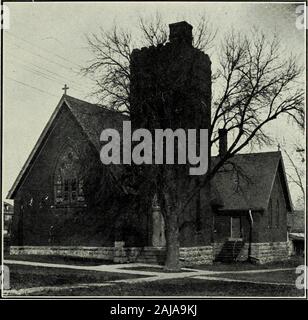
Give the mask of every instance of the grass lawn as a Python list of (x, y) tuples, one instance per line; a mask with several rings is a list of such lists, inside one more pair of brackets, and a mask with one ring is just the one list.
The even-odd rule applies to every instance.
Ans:
[[(295, 280), (298, 276), (294, 270), (260, 273), (243, 274), (233, 273), (233, 271), (250, 270), (255, 270), (275, 268), (293, 268), (303, 264), (303, 260), (299, 258), (294, 258), (286, 262), (272, 263), (264, 265), (256, 265), (248, 263), (232, 263), (228, 264), (216, 263), (212, 265), (201, 265), (193, 267), (199, 269), (217, 271), (232, 271), (231, 273), (214, 274), (213, 277), (219, 277), (251, 281), (283, 283), (288, 283), (291, 285), (273, 285), (264, 283), (254, 284), (249, 282), (245, 283), (228, 282), (217, 280), (196, 279), (192, 278), (164, 280), (134, 284), (120, 283), (102, 287), (89, 287), (70, 289), (68, 288), (60, 291), (46, 290), (35, 295), (42, 296), (54, 295), (63, 296), (202, 296), (206, 297), (217, 296), (250, 297), (256, 296), (267, 297), (304, 297), (304, 291), (296, 289), (295, 284)], [(39, 267), (22, 265), (9, 265), (10, 271), (11, 289), (17, 289), (47, 286), (68, 286), (73, 285), (110, 282), (114, 280), (139, 278), (144, 276), (116, 273), (58, 268)], [(65, 264), (70, 265), (82, 265), (87, 266), (94, 265), (106, 264), (105, 261), (94, 259), (85, 259), (64, 257), (17, 255), (19, 256), (7, 256), (6, 259)], [(130, 268), (134, 270), (155, 271), (164, 272), (163, 269), (151, 265), (144, 267)]]
[(100, 283), (113, 280), (124, 279), (138, 278), (141, 276), (135, 275), (114, 273), (84, 270), (65, 269), (42, 267), (19, 265), (9, 265), (10, 271), (10, 281), (11, 289), (18, 289), (45, 286), (56, 286), (80, 284), (91, 283)]
[(8, 260), (15, 260), (24, 261), (39, 262), (46, 263), (63, 264), (76, 265), (85, 266), (89, 266), (106, 265), (113, 264), (113, 262), (99, 259), (91, 258), (72, 257), (66, 256), (54, 256), (50, 255), (46, 256), (42, 255), (5, 255), (5, 259)]
[(285, 283), (292, 284), (290, 285), (295, 285), (295, 281), (296, 279), (299, 275), (295, 273), (295, 268), (294, 270), (280, 271), (275, 272), (257, 273), (243, 274), (233, 273), (214, 275), (214, 277), (219, 277), (232, 279), (241, 280), (253, 281), (264, 282)]
[(165, 280), (145, 283), (143, 284), (125, 284), (119, 283), (115, 285), (111, 286), (96, 288), (88, 288), (65, 290), (59, 292), (45, 291), (37, 295), (79, 296), (77, 295), (86, 296), (198, 296), (211, 297), (215, 296), (250, 297), (258, 296), (267, 297), (304, 297), (304, 291), (296, 289), (295, 286), (284, 286), (246, 283), (234, 283), (219, 281), (214, 281), (202, 280), (190, 278), (183, 279)]
[(217, 271), (233, 271), (256, 270), (268, 269), (285, 268), (295, 268), (300, 265), (304, 265), (304, 258), (302, 257), (292, 257), (292, 258), (286, 261), (269, 263), (261, 265), (259, 264), (254, 264), (247, 262), (224, 263), (216, 262), (215, 261), (213, 265), (196, 265), (191, 268), (202, 270)]

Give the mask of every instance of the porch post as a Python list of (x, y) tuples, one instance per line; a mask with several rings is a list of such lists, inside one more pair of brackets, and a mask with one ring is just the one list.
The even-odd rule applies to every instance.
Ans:
[(250, 210), (248, 211), (249, 215), (250, 226), (249, 233), (249, 239), (248, 256), (248, 261), (251, 262), (251, 254), (252, 238), (253, 222), (252, 210)]

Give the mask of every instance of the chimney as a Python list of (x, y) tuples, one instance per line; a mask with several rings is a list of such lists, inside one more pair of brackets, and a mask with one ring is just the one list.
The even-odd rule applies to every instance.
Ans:
[(192, 35), (192, 31), (193, 27), (188, 23), (185, 21), (169, 24), (169, 28), (170, 32), (169, 35), (169, 39), (170, 43), (178, 44), (183, 43), (185, 43), (191, 46), (192, 46), (192, 42), (193, 38)]
[(219, 139), (219, 156), (224, 156), (226, 154), (228, 146), (227, 143), (227, 129), (218, 129)]

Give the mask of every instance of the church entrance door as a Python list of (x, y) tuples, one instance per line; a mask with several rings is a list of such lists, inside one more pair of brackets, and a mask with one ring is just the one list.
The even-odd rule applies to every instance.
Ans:
[(239, 217), (231, 217), (231, 230), (230, 235), (232, 239), (240, 239), (242, 238), (241, 229), (241, 218)]

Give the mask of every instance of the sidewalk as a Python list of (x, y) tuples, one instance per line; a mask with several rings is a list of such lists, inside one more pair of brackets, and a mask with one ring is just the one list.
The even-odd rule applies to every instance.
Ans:
[(210, 280), (230, 282), (242, 282), (258, 284), (279, 285), (290, 286), (295, 284), (256, 281), (233, 279), (225, 277), (215, 277), (215, 275), (228, 274), (246, 274), (274, 272), (294, 270), (296, 268), (283, 268), (236, 271), (216, 271), (202, 270), (190, 268), (182, 268), (183, 272), (167, 272), (135, 270), (128, 270), (132, 268), (143, 267), (149, 267), (161, 269), (164, 267), (157, 265), (139, 263), (119, 264), (110, 265), (88, 266), (83, 266), (34, 262), (10, 260), (5, 260), (4, 264), (8, 265), (13, 264), (39, 267), (56, 268), (105, 272), (128, 274), (146, 276), (142, 278), (116, 280), (103, 282), (104, 283), (85, 283), (73, 285), (35, 287), (16, 290), (7, 290), (3, 293), (8, 296), (19, 296), (35, 294), (48, 290), (57, 292), (68, 289), (88, 288), (108, 286), (116, 285), (118, 283), (122, 283), (133, 284), (165, 280), (189, 278), (204, 280)]

